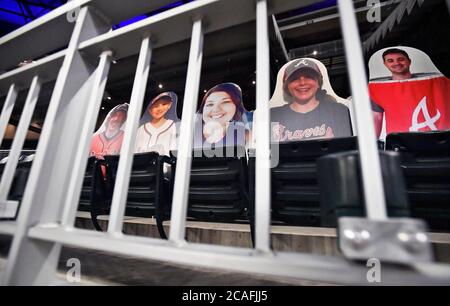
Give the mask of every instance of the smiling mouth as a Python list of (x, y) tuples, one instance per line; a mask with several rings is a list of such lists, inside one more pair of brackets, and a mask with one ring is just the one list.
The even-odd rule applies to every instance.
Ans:
[(312, 89), (310, 88), (297, 88), (296, 91), (300, 93), (307, 93)]
[(214, 115), (211, 115), (210, 118), (215, 119), (219, 119), (223, 117), (225, 115), (223, 114), (218, 114)]

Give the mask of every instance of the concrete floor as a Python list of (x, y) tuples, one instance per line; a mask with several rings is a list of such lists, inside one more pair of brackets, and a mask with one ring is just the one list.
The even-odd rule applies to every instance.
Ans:
[[(66, 265), (69, 258), (79, 258), (81, 265), (81, 283), (74, 285), (135, 285), (158, 286), (284, 286), (289, 285), (298, 286), (325, 285), (327, 284), (302, 280), (242, 273), (192, 267), (168, 263), (115, 255), (103, 252), (74, 248), (64, 247), (60, 257), (56, 279), (56, 284), (60, 285), (64, 284), (66, 272), (70, 269)], [(0, 272), (5, 264), (10, 242), (9, 237), (0, 236)]]
[[(77, 258), (81, 264), (81, 285), (138, 285), (161, 286), (279, 286), (292, 285), (296, 286), (313, 285), (326, 285), (326, 284), (302, 280), (254, 274), (248, 274), (186, 266), (165, 262), (154, 261), (77, 248), (63, 247), (59, 262), (56, 284), (65, 284), (65, 274), (71, 268), (66, 266), (68, 259)], [(303, 252), (325, 255), (340, 256), (336, 241), (336, 233), (334, 229), (287, 227), (272, 226), (272, 244), (275, 250)], [(212, 244), (232, 245), (238, 247), (251, 247), (250, 235), (248, 225), (193, 222), (188, 222), (187, 231), (188, 241), (193, 242)], [(127, 218), (124, 225), (124, 231), (131, 235), (151, 237), (158, 237), (153, 219), (135, 218)], [(434, 247), (437, 261), (450, 263), (450, 234), (431, 233), (430, 239)], [(0, 271), (7, 255), (10, 242), (10, 237), (0, 236)], [(92, 225), (87, 215), (79, 214), (77, 220), (78, 227), (91, 229)], [(102, 226), (106, 227), (108, 218), (101, 218)]]

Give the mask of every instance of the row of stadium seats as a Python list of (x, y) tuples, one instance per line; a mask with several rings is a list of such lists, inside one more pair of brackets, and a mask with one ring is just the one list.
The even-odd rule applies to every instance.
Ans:
[[(305, 226), (336, 226), (337, 216), (365, 216), (356, 137), (291, 142), (278, 145), (279, 164), (272, 169), (272, 223)], [(450, 132), (430, 132), (426, 133), (402, 133), (388, 135), (385, 151), (380, 150), (380, 155), (389, 217), (404, 217), (409, 216), (427, 220), (432, 230), (450, 230), (450, 206), (448, 202), (450, 195)], [(255, 150), (246, 151), (241, 147), (233, 147), (233, 157), (224, 153), (231, 148), (223, 148), (219, 151), (194, 151), (189, 192), (188, 217), (198, 220), (222, 222), (253, 222), (255, 190)], [(176, 155), (173, 151), (170, 158), (162, 157), (155, 153), (145, 153), (135, 154), (129, 189), (126, 214), (130, 216), (156, 216), (161, 235), (165, 237), (161, 222), (170, 218), (170, 206), (176, 169)], [(119, 157), (107, 156), (101, 164), (106, 165), (107, 173), (102, 190), (110, 190), (106, 193), (109, 201), (112, 195), (112, 187)], [(168, 177), (164, 177), (163, 163), (171, 164), (172, 170)], [(210, 157), (216, 152), (222, 152), (224, 157)], [(105, 208), (101, 213), (107, 213), (108, 201)], [(385, 145), (380, 143), (380, 149)]]
[[(336, 226), (337, 216), (364, 216), (365, 214), (356, 137), (349, 137), (280, 143), (278, 149), (278, 164), (272, 168), (272, 223), (305, 226)], [(389, 134), (386, 140), (385, 151), (380, 150), (380, 157), (389, 217), (412, 217), (426, 220), (431, 230), (450, 230), (450, 131), (437, 132)], [(189, 195), (188, 217), (197, 220), (223, 222), (253, 222), (255, 190), (255, 150), (245, 151), (244, 147), (234, 147), (230, 158), (229, 148), (213, 151), (193, 151), (193, 157)], [(161, 156), (154, 152), (135, 154), (128, 192), (126, 216), (156, 217), (160, 235), (165, 238), (162, 222), (169, 219), (176, 166), (176, 152), (171, 152), (171, 157)], [(91, 211), (92, 219), (96, 229), (101, 230), (96, 216), (109, 213), (119, 156), (106, 156), (103, 160), (90, 157), (80, 199), (80, 209)], [(20, 201), (32, 161), (20, 161), (9, 197)], [(171, 166), (171, 171), (164, 173), (165, 164)], [(223, 157), (218, 157), (216, 152), (223, 152)], [(0, 167), (3, 172), (4, 162)]]

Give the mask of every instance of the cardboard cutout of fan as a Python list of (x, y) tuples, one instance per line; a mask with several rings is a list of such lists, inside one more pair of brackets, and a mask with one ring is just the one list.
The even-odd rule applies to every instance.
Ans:
[(370, 80), (369, 85), (369, 93), (371, 98), (376, 130), (380, 138), (384, 139), (386, 134), (397, 132), (447, 130), (450, 129), (450, 80), (439, 71), (428, 55), (420, 50), (411, 47), (397, 46), (382, 49), (373, 54), (369, 61)]
[(170, 150), (177, 150), (177, 123), (179, 120), (176, 113), (178, 98), (175, 92), (168, 92), (164, 92), (156, 96), (149, 102), (141, 119), (136, 138), (135, 153), (150, 152), (156, 152), (160, 154), (169, 156)]
[(352, 135), (352, 124), (350, 108), (352, 102), (336, 95), (330, 83), (326, 67), (318, 60), (311, 58), (298, 58), (287, 63), (278, 71), (276, 87), (269, 104), (271, 109), (271, 127), (272, 141), (279, 142), (305, 140), (319, 138), (346, 137)]
[(194, 137), (194, 148), (205, 148), (232, 146), (245, 146), (250, 132), (249, 128), (251, 121), (249, 113), (245, 108), (242, 101), (242, 92), (240, 87), (233, 83), (223, 83), (215, 86), (208, 90), (204, 97), (197, 113)]
[(90, 156), (96, 156), (97, 158), (101, 158), (106, 155), (119, 155), (124, 135), (125, 122), (127, 118), (128, 104), (124, 103), (116, 106), (108, 113), (99, 129), (94, 134), (91, 141)]

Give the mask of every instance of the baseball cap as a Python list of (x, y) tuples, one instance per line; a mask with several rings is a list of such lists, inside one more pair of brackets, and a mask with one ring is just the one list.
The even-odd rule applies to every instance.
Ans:
[(151, 101), (150, 105), (154, 104), (155, 102), (162, 98), (167, 98), (173, 102), (173, 98), (170, 94), (169, 92), (164, 92), (162, 93), (157, 96)]
[(303, 69), (308, 69), (313, 71), (318, 74), (319, 79), (322, 79), (322, 75), (319, 68), (315, 62), (309, 59), (305, 58), (301, 58), (291, 62), (286, 68), (285, 71), (283, 81), (285, 81), (288, 79), (296, 72)]
[(126, 104), (122, 104), (118, 105), (111, 110), (108, 115), (111, 117), (112, 116), (116, 113), (119, 112), (125, 112), (123, 113), (127, 114), (128, 108), (128, 104), (124, 103)]

